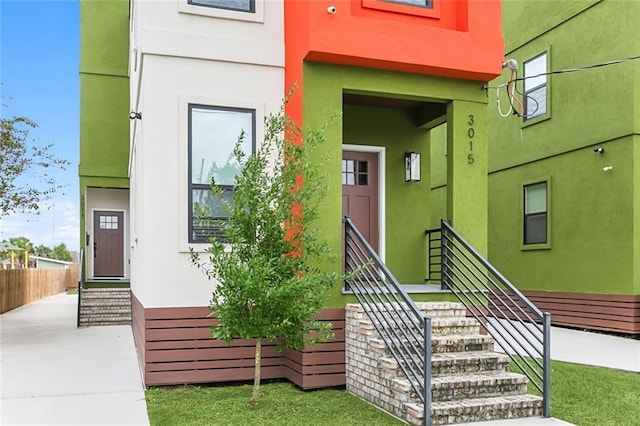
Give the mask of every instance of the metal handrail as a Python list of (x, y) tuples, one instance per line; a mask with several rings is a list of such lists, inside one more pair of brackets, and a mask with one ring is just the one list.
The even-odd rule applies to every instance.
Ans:
[(441, 264), (440, 260), (441, 256), (441, 228), (435, 228), (433, 229), (426, 229), (425, 234), (427, 237), (428, 244), (427, 251), (427, 268), (428, 274), (424, 281), (436, 281), (442, 283), (441, 268)]
[(542, 395), (543, 399), (543, 417), (551, 417), (550, 396), (550, 331), (551, 317), (549, 313), (543, 313), (465, 240), (456, 232), (448, 221), (441, 220), (441, 247), (440, 252), (442, 285), (450, 290), (475, 318), (482, 323), (486, 330)]
[(345, 216), (343, 220), (345, 227), (344, 239), (345, 271), (347, 277), (346, 286), (351, 290), (383, 340), (423, 405), (423, 425), (431, 425), (432, 394), (431, 389), (431, 318), (424, 315), (395, 278), (349, 217)]
[(80, 249), (79, 263), (78, 268), (79, 266), (78, 277), (78, 289), (77, 312), (77, 327), (80, 327), (81, 317), (81, 310), (82, 288), (84, 279), (83, 274), (84, 269), (83, 267), (84, 261), (83, 256), (84, 258), (84, 249)]

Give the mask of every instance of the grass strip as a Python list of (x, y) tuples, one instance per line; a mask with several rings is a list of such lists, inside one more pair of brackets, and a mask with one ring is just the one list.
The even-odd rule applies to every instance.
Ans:
[(302, 391), (289, 383), (270, 383), (261, 385), (261, 394), (260, 405), (256, 408), (250, 407), (251, 385), (204, 387), (195, 387), (191, 386), (167, 389), (153, 388), (146, 392), (148, 410), (151, 426), (195, 425), (318, 425), (382, 425), (401, 425), (401, 422), (343, 390), (331, 389), (312, 391)]

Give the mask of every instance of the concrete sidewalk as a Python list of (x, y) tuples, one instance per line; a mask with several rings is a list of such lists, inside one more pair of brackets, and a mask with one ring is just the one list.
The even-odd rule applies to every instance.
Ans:
[(142, 381), (130, 326), (93, 327), (80, 329), (76, 328), (76, 309), (77, 297), (62, 293), (16, 309), (0, 316), (1, 347), (0, 351), (0, 374), (1, 394), (0, 425), (149, 425)]
[(633, 372), (640, 372), (640, 340), (636, 340), (598, 333), (581, 331), (555, 327), (551, 327), (551, 358), (555, 360), (587, 365), (597, 366)]

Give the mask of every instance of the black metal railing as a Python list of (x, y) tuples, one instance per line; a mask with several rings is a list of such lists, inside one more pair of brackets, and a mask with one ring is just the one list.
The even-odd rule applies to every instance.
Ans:
[(84, 263), (84, 249), (80, 249), (79, 263), (78, 268), (79, 268), (78, 273), (78, 288), (77, 311), (77, 327), (80, 327), (81, 319), (81, 308), (82, 290), (84, 279), (83, 273), (84, 269), (83, 265)]
[(436, 228), (434, 229), (429, 229), (425, 230), (425, 234), (427, 237), (427, 276), (424, 281), (431, 282), (439, 282), (442, 286), (441, 263), (441, 228)]
[(431, 319), (425, 316), (411, 299), (354, 224), (348, 216), (343, 219), (345, 226), (345, 272), (347, 276), (346, 287), (353, 293), (396, 361), (422, 403), (424, 408), (423, 425), (431, 425), (431, 405), (432, 400), (431, 385)]
[(444, 220), (441, 223), (441, 267), (442, 285), (450, 290), (475, 318), (480, 321), (487, 331), (540, 393), (543, 398), (543, 417), (550, 417), (550, 331), (551, 317), (549, 313), (543, 313), (455, 231), (448, 221)]

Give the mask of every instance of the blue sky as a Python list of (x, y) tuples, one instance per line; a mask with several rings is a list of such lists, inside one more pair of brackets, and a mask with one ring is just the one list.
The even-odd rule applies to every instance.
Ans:
[(0, 76), (2, 96), (7, 107), (2, 109), (2, 117), (25, 116), (37, 123), (39, 127), (29, 134), (41, 144), (53, 144), (53, 151), (56, 156), (69, 160), (71, 164), (66, 170), (56, 173), (57, 181), (66, 186), (42, 206), (40, 215), (18, 214), (0, 219), (0, 240), (23, 235), (38, 245), (43, 244), (51, 246), (64, 242), (71, 250), (78, 250), (79, 219), (77, 166), (79, 158), (79, 2), (75, 0), (61, 1), (0, 0)]

